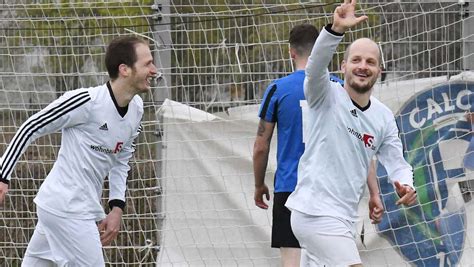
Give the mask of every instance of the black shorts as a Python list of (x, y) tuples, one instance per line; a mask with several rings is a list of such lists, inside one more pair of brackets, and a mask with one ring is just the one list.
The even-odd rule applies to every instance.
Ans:
[(271, 247), (276, 248), (285, 247), (296, 248), (300, 248), (299, 242), (294, 235), (291, 229), (290, 220), (291, 213), (289, 209), (285, 207), (285, 203), (291, 192), (282, 192), (278, 193), (274, 193), (273, 206), (272, 232)]

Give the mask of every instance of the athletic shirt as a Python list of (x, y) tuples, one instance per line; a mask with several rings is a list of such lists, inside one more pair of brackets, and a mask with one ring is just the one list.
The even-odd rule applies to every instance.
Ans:
[(1, 178), (9, 180), (14, 167), (22, 154), (36, 138), (62, 130), (61, 145), (57, 159), (52, 169), (42, 184), (34, 201), (41, 208), (55, 215), (75, 219), (93, 219), (97, 221), (106, 217), (101, 202), (104, 178), (109, 176), (110, 192), (109, 199), (125, 201), (126, 179), (130, 168), (128, 163), (134, 151), (133, 141), (142, 129), (140, 123), (143, 113), (143, 101), (137, 94), (129, 103), (127, 113), (122, 117), (119, 113), (111, 90), (106, 84), (96, 87), (79, 89), (68, 92), (28, 119), (20, 128), (8, 146), (1, 160)]
[(342, 37), (334, 35), (323, 28), (314, 46), (306, 68), (306, 77), (304, 83), (304, 91), (308, 103), (307, 126), (309, 138), (306, 143), (306, 148), (300, 160), (298, 171), (298, 181), (295, 190), (288, 198), (286, 206), (291, 209), (314, 216), (332, 216), (352, 221), (356, 221), (358, 217), (358, 205), (367, 181), (368, 170), (372, 159), (375, 154), (385, 168), (391, 181), (399, 181), (413, 187), (413, 175), (411, 166), (403, 159), (402, 143), (398, 136), (398, 129), (392, 112), (375, 97), (371, 97), (368, 107), (362, 108), (352, 101), (347, 92), (339, 83), (331, 82), (327, 68)]
[[(302, 116), (302, 108), (306, 107), (303, 86), (305, 75), (305, 70), (299, 70), (289, 75), (274, 81), (269, 85), (264, 94), (263, 101), (259, 110), (259, 117), (267, 122), (276, 123), (277, 127), (277, 168), (274, 179), (274, 190), (276, 193), (283, 192), (292, 192), (296, 186), (297, 178), (297, 172), (299, 160), (304, 151)], [(341, 83), (344, 82), (336, 76), (331, 75), (330, 79)]]

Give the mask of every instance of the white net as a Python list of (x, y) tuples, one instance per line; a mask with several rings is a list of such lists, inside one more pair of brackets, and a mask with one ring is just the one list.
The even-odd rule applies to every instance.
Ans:
[[(155, 86), (153, 95), (144, 96), (145, 104), (144, 133), (140, 136), (129, 179), (127, 208), (119, 237), (105, 252), (107, 265), (119, 266), (157, 265), (162, 266), (212, 265), (229, 266), (266, 266), (279, 264), (279, 251), (270, 248), (271, 211), (258, 210), (253, 203), (252, 148), (256, 130), (258, 104), (269, 81), (292, 72), (287, 43), (289, 30), (297, 24), (311, 23), (320, 28), (329, 22), (335, 6), (334, 2), (308, 1), (221, 0), (77, 1), (0, 1), (0, 70), (1, 146), (3, 151), (20, 124), (30, 115), (67, 90), (95, 85), (106, 81), (107, 77), (102, 64), (105, 44), (117, 35), (137, 33), (150, 38), (156, 63), (165, 78)], [(380, 44), (384, 59), (383, 82), (377, 85), (375, 95), (390, 107), (397, 116), (408, 159), (415, 168), (415, 180), (422, 205), (408, 210), (393, 207), (393, 193), (379, 168), (381, 188), (387, 211), (384, 221), (377, 228), (368, 223), (365, 197), (361, 202), (359, 232), (358, 242), (364, 265), (396, 265), (441, 266), (474, 262), (471, 239), (473, 232), (469, 162), (466, 151), (471, 137), (471, 128), (464, 115), (471, 107), (473, 47), (472, 3), (453, 1), (384, 1), (366, 0), (359, 3), (360, 13), (369, 15), (369, 22), (347, 34), (329, 70), (337, 71), (346, 44), (358, 37), (370, 37)], [(57, 134), (36, 141), (23, 156), (14, 172), (6, 207), (0, 214), (0, 265), (18, 266), (34, 227), (36, 217), (32, 199), (55, 160), (60, 141)], [(271, 161), (266, 180), (271, 188), (275, 163)]]

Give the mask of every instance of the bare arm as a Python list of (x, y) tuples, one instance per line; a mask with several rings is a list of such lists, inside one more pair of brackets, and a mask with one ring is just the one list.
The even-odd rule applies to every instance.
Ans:
[(275, 123), (267, 122), (265, 120), (261, 119), (258, 126), (257, 136), (254, 144), (253, 155), (253, 164), (255, 183), (255, 190), (254, 197), (255, 203), (259, 208), (267, 209), (268, 205), (263, 201), (263, 195), (265, 195), (267, 200), (269, 200), (269, 191), (264, 181), (266, 171), (268, 162), (268, 155), (269, 157), (271, 139), (273, 134)]
[(367, 181), (368, 186), (370, 195), (378, 195), (379, 193), (379, 189), (376, 174), (376, 169), (375, 167), (376, 161), (372, 160), (371, 163), (368, 174)]
[(377, 178), (376, 173), (376, 161), (373, 160), (369, 169), (367, 180), (369, 191), (369, 216), (374, 224), (380, 223), (384, 210), (380, 195)]

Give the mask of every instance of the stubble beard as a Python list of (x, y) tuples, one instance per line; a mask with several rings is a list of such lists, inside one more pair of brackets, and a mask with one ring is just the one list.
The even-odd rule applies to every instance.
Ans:
[(365, 84), (360, 84), (356, 82), (352, 79), (351, 78), (348, 82), (348, 85), (356, 92), (360, 94), (364, 94), (371, 90), (374, 85), (376, 81), (376, 79), (372, 79)]

